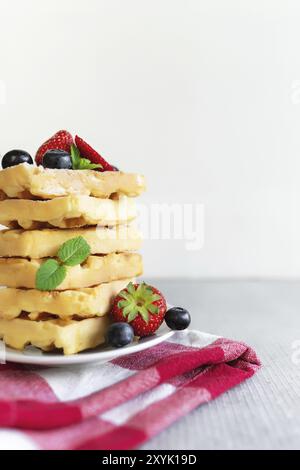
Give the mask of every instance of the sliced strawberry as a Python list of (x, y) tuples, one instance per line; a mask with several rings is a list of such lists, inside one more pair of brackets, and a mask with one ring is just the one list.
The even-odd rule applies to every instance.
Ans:
[(35, 160), (37, 165), (41, 165), (44, 154), (49, 150), (63, 150), (70, 153), (71, 149), (71, 145), (74, 143), (72, 135), (68, 131), (64, 130), (60, 130), (54, 135), (49, 139), (41, 145), (36, 154)]
[(89, 160), (93, 163), (96, 164), (100, 164), (103, 168), (99, 170), (101, 171), (117, 171), (115, 167), (110, 164), (96, 151), (87, 143), (82, 139), (78, 136), (76, 134), (75, 139), (75, 141), (76, 145), (80, 152), (81, 157)]
[(140, 284), (130, 284), (118, 294), (114, 301), (111, 314), (115, 322), (124, 322), (129, 323), (132, 327), (136, 336), (144, 337), (152, 334), (159, 328), (163, 321), (166, 313), (167, 307), (166, 300), (160, 291), (155, 288), (144, 283)]

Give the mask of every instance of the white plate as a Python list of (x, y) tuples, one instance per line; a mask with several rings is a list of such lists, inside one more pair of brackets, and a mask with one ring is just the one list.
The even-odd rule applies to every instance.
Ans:
[[(61, 353), (45, 352), (33, 347), (29, 347), (22, 351), (18, 351), (8, 347), (5, 348), (4, 356), (6, 362), (11, 362), (36, 365), (51, 366), (59, 366), (79, 364), (98, 362), (106, 362), (125, 355), (129, 355), (152, 347), (170, 338), (176, 332), (169, 330), (164, 324), (156, 333), (155, 335), (138, 340), (123, 348), (115, 349), (103, 345), (92, 350), (86, 351), (73, 355), (65, 356)], [(1, 359), (3, 359), (3, 348), (1, 347), (2, 356)]]

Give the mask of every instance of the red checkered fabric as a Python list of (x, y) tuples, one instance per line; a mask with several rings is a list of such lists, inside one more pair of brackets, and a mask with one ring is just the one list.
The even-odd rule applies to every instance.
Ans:
[(112, 450), (135, 449), (185, 415), (197, 407), (214, 399), (224, 392), (248, 379), (258, 370), (260, 363), (254, 351), (245, 344), (194, 331), (179, 332), (169, 341), (144, 351), (120, 358), (104, 364), (80, 365), (56, 368), (47, 368), (10, 364), (0, 365), (0, 449), (101, 449)]

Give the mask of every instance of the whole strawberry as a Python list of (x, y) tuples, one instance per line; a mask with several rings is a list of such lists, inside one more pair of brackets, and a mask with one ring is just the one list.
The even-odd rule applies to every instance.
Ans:
[(167, 308), (166, 301), (164, 297), (159, 290), (145, 283), (137, 284), (130, 283), (127, 287), (120, 292), (115, 299), (111, 313), (115, 322), (127, 322), (132, 326), (135, 335), (141, 337), (148, 336), (154, 333), (160, 326), (164, 319)]
[(78, 149), (79, 150), (82, 157), (89, 160), (94, 164), (100, 164), (102, 168), (100, 171), (116, 171), (116, 168), (108, 163), (105, 159), (86, 142), (83, 139), (76, 135), (75, 138), (75, 142)]
[(70, 153), (71, 149), (71, 145), (73, 144), (73, 137), (68, 131), (64, 130), (60, 130), (54, 135), (49, 139), (41, 145), (36, 154), (35, 160), (38, 166), (42, 163), (43, 157), (48, 150), (62, 150)]

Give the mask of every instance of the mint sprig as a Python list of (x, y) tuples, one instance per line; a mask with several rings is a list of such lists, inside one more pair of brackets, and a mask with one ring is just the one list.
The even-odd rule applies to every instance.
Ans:
[(57, 255), (58, 257), (65, 266), (75, 266), (82, 263), (86, 260), (89, 255), (90, 257), (91, 250), (89, 245), (83, 237), (79, 236), (64, 243), (60, 248)]
[(93, 164), (90, 160), (81, 157), (79, 149), (73, 144), (71, 146), (71, 155), (73, 170), (93, 170), (101, 168), (103, 168), (101, 164)]
[(36, 280), (35, 284), (37, 289), (43, 291), (48, 291), (55, 290), (64, 280), (67, 274), (67, 266), (75, 266), (81, 264), (90, 256), (91, 250), (89, 245), (83, 237), (80, 236), (69, 240), (62, 245), (58, 251), (57, 256), (58, 259), (48, 259), (41, 265), (36, 274)]
[(49, 259), (41, 265), (36, 275), (36, 289), (43, 291), (49, 291), (53, 290), (62, 283), (66, 276), (66, 269), (64, 265), (60, 265), (55, 259)]

